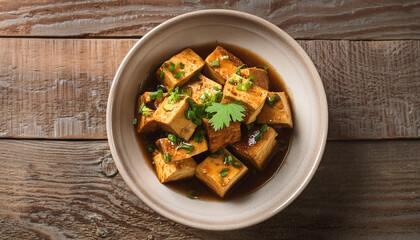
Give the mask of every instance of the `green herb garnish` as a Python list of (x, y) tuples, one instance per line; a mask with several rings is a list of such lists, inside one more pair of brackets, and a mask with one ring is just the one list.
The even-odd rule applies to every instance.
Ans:
[(216, 131), (225, 127), (229, 127), (230, 121), (242, 121), (244, 116), (246, 116), (241, 112), (245, 112), (245, 107), (237, 103), (224, 104), (213, 102), (211, 106), (207, 107), (206, 112), (211, 113), (215, 113), (211, 119), (209, 121), (212, 125), (215, 131)]
[(194, 148), (194, 146), (188, 143), (183, 143), (183, 144), (177, 147), (176, 150), (185, 149), (189, 151), (187, 153), (189, 154), (193, 152)]
[(187, 95), (190, 96), (192, 95), (192, 93), (191, 89), (187, 90), (188, 89), (181, 89), (181, 94)]
[(249, 76), (246, 80), (244, 84), (239, 84), (236, 86), (237, 90), (245, 91), (249, 89), (253, 84), (253, 82), (251, 82), (251, 79), (256, 77), (252, 76)]
[(175, 65), (175, 68), (179, 66), (180, 66), (181, 69), (184, 69), (185, 66), (184, 65), (182, 62), (179, 62), (179, 63)]
[(238, 164), (233, 158), (232, 162), (232, 166), (236, 168), (241, 168), (242, 166), (242, 164), (238, 162)]
[(257, 66), (257, 68), (260, 68), (266, 70), (264, 71), (268, 71), (268, 67), (263, 65), (259, 65), (261, 66)]
[(238, 66), (236, 72), (237, 75), (241, 75), (241, 71), (240, 70), (245, 66), (247, 65), (245, 64), (241, 64), (243, 65)]
[(202, 142), (203, 138), (206, 133), (205, 129), (204, 131), (200, 126), (198, 126), (195, 131), (193, 135), (193, 137), (194, 141), (199, 143)]
[(154, 100), (159, 97), (160, 98), (164, 97), (163, 96), (163, 91), (162, 89), (158, 89), (157, 91), (150, 93), (149, 98), (152, 100)]
[(266, 101), (266, 103), (270, 105), (271, 106), (273, 106), (276, 102), (280, 100), (280, 96), (278, 94), (274, 94), (272, 98), (271, 96), (271, 98), (267, 96)]
[(169, 68), (168, 68), (166, 63), (163, 64), (163, 67), (168, 70), (172, 72), (175, 68), (175, 64), (173, 62), (169, 61), (168, 60), (169, 66), (170, 64)]
[(148, 152), (153, 153), (154, 152), (156, 148), (155, 145), (149, 144), (145, 146), (147, 147), (146, 148)]
[(227, 176), (229, 169), (230, 168), (224, 168), (224, 170), (223, 168), (219, 174), (221, 177), (221, 185), (224, 186), (224, 182), (223, 179), (226, 175)]
[(174, 77), (174, 78), (178, 79), (182, 77), (184, 74), (184, 72), (177, 72), (173, 75)]
[(162, 79), (164, 79), (164, 72), (165, 71), (161, 70), (160, 77)]
[(145, 106), (145, 103), (142, 103), (139, 109), (138, 113), (141, 115), (145, 116), (149, 116), (149, 112), (152, 110), (148, 108)]
[(164, 161), (167, 162), (171, 162), (171, 155), (169, 153), (165, 153), (164, 156)]
[(213, 66), (220, 66), (220, 62), (218, 61), (211, 61), (210, 65)]
[(230, 155), (225, 155), (224, 158), (224, 164), (229, 166), (232, 162), (233, 161), (233, 157)]
[(189, 191), (188, 192), (187, 197), (190, 199), (197, 199), (199, 194), (195, 190), (191, 190)]
[(263, 135), (267, 130), (268, 129), (268, 125), (267, 124), (263, 124), (260, 129), (258, 134), (254, 137), (255, 141), (260, 141), (262, 139)]
[(215, 158), (216, 158), (220, 155), (222, 155), (223, 157), (224, 154), (222, 149), (220, 149), (215, 152), (210, 154), (210, 157)]
[(177, 143), (178, 141), (178, 137), (174, 134), (168, 134), (168, 140), (174, 143)]
[(224, 60), (230, 59), (229, 58), (229, 56), (227, 55), (225, 55), (220, 58)]

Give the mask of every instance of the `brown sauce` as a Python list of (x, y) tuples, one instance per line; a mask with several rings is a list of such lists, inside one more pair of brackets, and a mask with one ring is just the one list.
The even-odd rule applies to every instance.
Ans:
[[(270, 180), (277, 172), (280, 168), (288, 152), (291, 141), (292, 129), (285, 129), (277, 130), (278, 134), (277, 140), (279, 144), (274, 148), (278, 150), (272, 153), (272, 157), (263, 171), (258, 171), (250, 165), (244, 160), (238, 157), (249, 169), (247, 175), (236, 184), (223, 199), (221, 198), (197, 178), (176, 182), (165, 183), (166, 186), (186, 196), (191, 189), (197, 192), (200, 200), (215, 201), (227, 201), (244, 196), (253, 192)], [(289, 95), (282, 79), (274, 69), (268, 62), (257, 55), (245, 49), (232, 45), (215, 42), (199, 46), (192, 46), (191, 48), (204, 59), (219, 45), (221, 46), (236, 56), (249, 66), (258, 66), (263, 65), (268, 67), (268, 72), (270, 80), (270, 86), (269, 91), (284, 91), (288, 97)], [(145, 82), (141, 87), (139, 93), (135, 101), (137, 101), (140, 94), (146, 91), (156, 91), (156, 86), (160, 84), (156, 78), (155, 73), (158, 68), (166, 59), (162, 59), (151, 71)], [(136, 132), (137, 140), (139, 146), (143, 152), (147, 152), (145, 145), (153, 143), (162, 136), (158, 136), (161, 134), (150, 134), (141, 136)], [(206, 158), (210, 153), (206, 152), (193, 157), (198, 164)], [(151, 171), (155, 171), (151, 154), (149, 154), (146, 160), (149, 166)], [(133, 130), (136, 131), (136, 127)]]

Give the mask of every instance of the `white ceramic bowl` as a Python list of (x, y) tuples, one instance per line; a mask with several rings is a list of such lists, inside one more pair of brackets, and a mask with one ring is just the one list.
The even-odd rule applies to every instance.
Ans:
[[(258, 17), (241, 12), (226, 10), (204, 10), (181, 15), (165, 22), (152, 30), (136, 43), (122, 62), (116, 74), (110, 91), (107, 109), (107, 131), (110, 148), (117, 167), (124, 180), (136, 195), (146, 204), (160, 214), (175, 221), (192, 227), (210, 230), (228, 230), (241, 228), (258, 223), (278, 213), (293, 201), (303, 190), (310, 181), (320, 162), (326, 142), (328, 119), (326, 96), (319, 74), (304, 50), (286, 33), (274, 25)], [(219, 202), (192, 200), (160, 183), (146, 162), (144, 155), (149, 153), (141, 151), (138, 146), (132, 124), (137, 87), (146, 79), (150, 69), (185, 48), (216, 41), (235, 45), (256, 53), (271, 64), (283, 79), (293, 100), (294, 121), (295, 129), (292, 138), (292, 145), (283, 165), (270, 181), (253, 193), (231, 201)]]

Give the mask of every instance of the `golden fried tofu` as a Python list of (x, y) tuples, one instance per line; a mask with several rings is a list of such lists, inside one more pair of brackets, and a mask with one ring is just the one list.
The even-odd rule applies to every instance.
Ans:
[[(255, 121), (258, 115), (261, 111), (264, 105), (265, 100), (268, 92), (266, 90), (259, 87), (253, 84), (249, 89), (245, 90), (238, 90), (236, 86), (237, 82), (231, 83), (227, 81), (224, 87), (223, 92), (223, 96), (222, 103), (232, 103), (236, 101), (240, 101), (247, 109), (246, 113), (245, 111), (244, 123), (248, 124)], [(242, 80), (245, 82), (245, 79)]]
[(276, 94), (281, 98), (272, 105), (272, 106), (267, 103), (265, 103), (260, 115), (258, 116), (257, 121), (259, 123), (265, 123), (277, 128), (285, 127), (289, 128), (293, 128), (292, 114), (288, 99), (284, 92), (269, 92), (268, 97), (272, 98)]
[[(194, 75), (196, 71), (200, 71), (204, 67), (205, 63), (204, 60), (191, 49), (188, 48), (167, 60), (156, 72), (157, 77), (163, 84), (167, 89), (175, 88), (184, 84)], [(176, 66), (171, 72), (171, 63)]]
[(215, 50), (205, 59), (205, 64), (204, 73), (212, 79), (216, 81), (221, 84), (225, 84), (226, 80), (230, 77), (230, 75), (237, 71), (237, 67), (244, 64), (241, 60), (220, 46), (217, 46)]
[[(219, 155), (216, 157), (209, 156), (202, 162), (197, 166), (195, 173), (196, 177), (202, 181), (208, 186), (216, 192), (220, 197), (224, 197), (227, 192), (245, 175), (248, 170), (249, 169), (227, 150), (223, 149), (223, 155)], [(234, 164), (227, 165), (225, 161), (225, 156), (229, 156), (228, 155), (232, 156), (233, 161), (234, 159)]]
[[(137, 103), (136, 113), (136, 117), (138, 121), (137, 124), (137, 131), (138, 133), (145, 132), (149, 132), (157, 130), (158, 126), (157, 122), (155, 121), (153, 117), (152, 117), (156, 109), (159, 105), (163, 98), (156, 98), (155, 100), (151, 100), (150, 97), (151, 92), (145, 92), (143, 95), (139, 96)], [(139, 109), (142, 105), (144, 103), (146, 108), (150, 109), (146, 115), (140, 115), (139, 113)]]
[(159, 106), (153, 115), (153, 117), (163, 130), (173, 133), (182, 138), (188, 141), (194, 132), (197, 125), (190, 120), (186, 119), (185, 112), (189, 105), (185, 98), (177, 102), (172, 104), (168, 104), (168, 98), (166, 98)]
[[(193, 80), (186, 84), (183, 88), (187, 91), (191, 92), (191, 97), (196, 103), (201, 104), (200, 99), (201, 96), (208, 91), (213, 94), (215, 94), (219, 91), (222, 91), (223, 86), (216, 82), (208, 78), (201, 74), (194, 80)], [(220, 90), (215, 90), (218, 89)]]
[(276, 139), (277, 133), (272, 127), (268, 127), (266, 132), (263, 133), (262, 139), (256, 142), (255, 137), (260, 133), (260, 129), (256, 128), (249, 131), (247, 135), (242, 138), (241, 141), (237, 142), (232, 145), (234, 152), (244, 159), (248, 161), (256, 168), (261, 171), (265, 168), (270, 159), (271, 154), (272, 154), (277, 143)]
[(215, 131), (213, 127), (210, 122), (209, 124), (209, 119), (202, 118), (203, 126), (207, 134), (207, 135), (209, 141), (208, 143), (210, 152), (214, 152), (220, 149), (225, 147), (230, 144), (232, 144), (240, 140), (241, 138), (241, 129), (240, 127), (241, 123), (239, 122), (235, 122), (231, 121), (228, 127), (226, 127), (217, 131)]
[[(163, 153), (167, 153), (171, 155), (171, 160), (176, 161), (186, 159), (198, 154), (199, 154), (208, 150), (207, 142), (205, 138), (202, 139), (202, 142), (195, 142), (195, 141), (191, 139), (191, 140), (185, 143), (182, 142), (177, 144), (172, 142), (167, 138), (161, 138), (156, 141), (156, 144), (159, 150)], [(182, 144), (186, 144), (187, 147), (191, 147), (193, 149), (191, 153), (186, 149), (179, 149), (177, 150), (178, 147), (184, 145)]]
[(171, 160), (170, 162), (165, 162), (163, 154), (157, 151), (155, 151), (153, 159), (156, 171), (157, 176), (160, 182), (163, 183), (185, 179), (190, 178), (194, 176), (197, 164), (193, 158), (188, 158), (181, 161), (175, 161)]
[(269, 88), (269, 77), (267, 72), (266, 70), (254, 67), (253, 67), (251, 68), (242, 68), (241, 71), (241, 77), (242, 75), (245, 79), (249, 77), (250, 76), (256, 77), (256, 85), (266, 90), (270, 89)]

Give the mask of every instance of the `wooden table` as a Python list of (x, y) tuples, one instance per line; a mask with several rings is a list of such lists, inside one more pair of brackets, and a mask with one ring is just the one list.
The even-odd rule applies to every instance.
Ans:
[[(142, 1), (148, 3), (135, 3), (112, 1), (22, 1), (2, 0), (0, 6), (0, 238), (18, 238), (35, 239), (52, 238), (159, 239), (163, 238), (180, 239), (204, 238), (241, 239), (420, 239), (420, 1), (387, 0), (383, 1), (350, 0), (346, 1), (266, 1), (255, 3), (244, 1)], [(324, 83), (329, 105), (329, 136), (323, 159), (315, 176), (304, 192), (286, 209), (269, 220), (249, 228), (227, 232), (210, 232), (189, 228), (162, 217), (146, 206), (134, 195), (115, 171), (106, 138), (105, 119), (108, 92), (115, 72), (126, 53), (141, 36), (163, 21), (183, 13), (207, 8), (225, 8), (241, 10), (260, 16), (274, 23), (296, 38), (314, 62)]]

